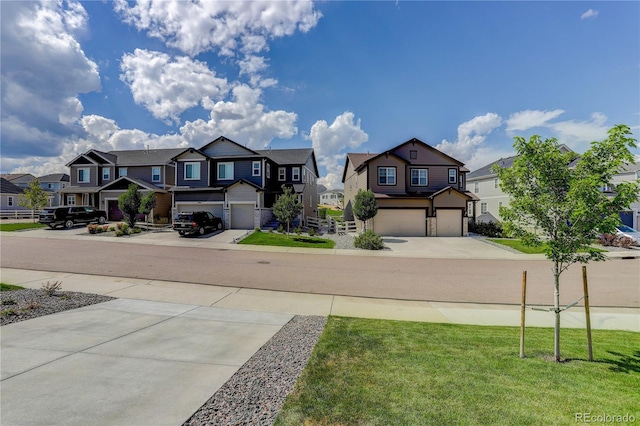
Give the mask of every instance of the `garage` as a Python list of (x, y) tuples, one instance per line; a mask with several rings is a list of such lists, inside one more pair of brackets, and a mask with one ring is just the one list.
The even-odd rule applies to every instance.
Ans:
[(254, 229), (254, 214), (255, 204), (230, 204), (230, 211), (231, 229)]
[(383, 236), (400, 236), (408, 237), (417, 236), (422, 237), (426, 236), (426, 209), (379, 209), (377, 214), (373, 220), (373, 227), (375, 232)]
[(462, 210), (454, 209), (438, 209), (436, 213), (436, 235), (439, 237), (458, 237), (462, 236)]
[(210, 212), (216, 216), (222, 218), (223, 216), (223, 204), (221, 203), (211, 204), (213, 203), (176, 203), (177, 212), (184, 212), (205, 211)]

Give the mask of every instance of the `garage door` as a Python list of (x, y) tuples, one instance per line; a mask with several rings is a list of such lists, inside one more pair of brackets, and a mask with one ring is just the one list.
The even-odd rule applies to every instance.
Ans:
[(462, 210), (443, 210), (439, 209), (436, 213), (436, 235), (439, 237), (458, 237), (462, 236)]
[(231, 226), (232, 229), (254, 229), (254, 204), (230, 204)]
[(222, 204), (205, 204), (177, 204), (177, 212), (182, 212), (207, 211), (210, 212), (216, 216), (222, 218), (223, 216), (223, 208)]
[(379, 234), (385, 236), (426, 236), (426, 211), (423, 209), (379, 209), (377, 214), (373, 220), (374, 231)]

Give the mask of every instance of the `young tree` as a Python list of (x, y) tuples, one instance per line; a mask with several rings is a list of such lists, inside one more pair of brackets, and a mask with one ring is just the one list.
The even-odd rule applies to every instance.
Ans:
[(302, 212), (303, 208), (302, 204), (298, 200), (297, 194), (293, 193), (292, 188), (283, 185), (282, 187), (283, 193), (274, 204), (272, 209), (273, 213), (279, 221), (287, 224), (287, 235), (290, 231), (290, 223)]
[(127, 192), (126, 192), (118, 197), (118, 206), (119, 208), (125, 216), (125, 220), (132, 229), (137, 221), (137, 216), (140, 211), (142, 196), (137, 185), (133, 183), (129, 185)]
[(603, 255), (590, 249), (590, 245), (599, 233), (611, 233), (620, 222), (619, 211), (625, 209), (638, 198), (639, 186), (635, 181), (616, 185), (614, 196), (607, 195), (599, 189), (611, 182), (611, 178), (623, 165), (635, 161), (629, 149), (636, 146), (628, 126), (618, 125), (609, 130), (607, 140), (591, 143), (591, 148), (576, 160), (576, 154), (562, 152), (556, 139), (542, 139), (538, 136), (533, 136), (528, 140), (516, 136), (514, 146), (518, 156), (510, 168), (494, 167), (493, 171), (499, 176), (501, 189), (510, 195), (510, 206), (499, 208), (506, 234), (521, 238), (526, 245), (537, 245), (545, 241), (545, 256), (553, 262), (555, 327), (554, 350), (555, 360), (560, 362), (560, 276), (571, 264), (605, 260)]
[(139, 209), (139, 213), (144, 214), (147, 218), (147, 222), (149, 221), (147, 217), (151, 211), (155, 208), (157, 201), (155, 195), (151, 190), (142, 197)]
[(35, 179), (28, 183), (28, 186), (18, 198), (18, 205), (30, 209), (32, 212), (32, 217), (35, 223), (35, 211), (39, 211), (47, 205), (48, 194), (42, 188), (38, 180)]
[(364, 222), (364, 230), (366, 233), (367, 227), (367, 221), (372, 218), (376, 215), (378, 210), (376, 202), (374, 193), (370, 189), (365, 191), (361, 189), (359, 189), (355, 197), (353, 209), (353, 213), (356, 218)]

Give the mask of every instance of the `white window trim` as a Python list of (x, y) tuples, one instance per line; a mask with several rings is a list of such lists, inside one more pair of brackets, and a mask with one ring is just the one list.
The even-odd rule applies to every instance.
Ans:
[[(90, 168), (79, 168), (77, 172), (78, 183), (89, 183), (91, 179), (90, 174)], [(82, 174), (85, 175), (86, 173), (86, 180), (81, 180), (80, 177), (81, 172), (86, 172)]]
[(128, 169), (127, 167), (123, 167), (118, 169), (118, 177), (126, 177), (128, 174)]
[[(234, 178), (234, 163), (232, 162), (218, 162), (217, 165), (218, 177), (217, 175), (218, 180), (233, 180)], [(220, 167), (223, 165), (226, 171), (228, 167), (229, 169), (230, 167), (230, 176), (225, 176), (224, 178), (220, 176)]]
[(278, 170), (278, 181), (286, 181), (286, 167), (279, 167)]
[(479, 186), (478, 182), (475, 182), (474, 185), (474, 192), (477, 193), (479, 192)]
[[(378, 185), (383, 186), (395, 186), (397, 182), (396, 177), (396, 168), (394, 167), (379, 167), (378, 170)], [(384, 183), (381, 182), (381, 172), (384, 168), (385, 172), (385, 178), (386, 182)], [(390, 170), (394, 171), (393, 172), (393, 183), (389, 183), (390, 174), (389, 173)]]
[[(429, 178), (428, 169), (424, 168), (414, 168), (412, 169), (411, 170), (411, 186), (421, 186), (421, 187), (425, 186), (425, 187), (429, 185)], [(423, 184), (420, 183), (420, 173), (418, 173), (418, 183), (416, 184), (413, 183), (413, 175), (414, 171), (419, 172), (424, 171), (425, 173), (425, 183)]]
[(488, 203), (485, 202), (481, 203), (481, 214), (487, 214), (488, 210), (487, 208), (487, 204)]
[(102, 170), (102, 180), (110, 180), (110, 168), (108, 167), (103, 167)]
[(8, 207), (13, 207), (14, 205), (14, 201), (13, 196), (8, 196), (7, 203)]
[(300, 171), (300, 167), (292, 167), (292, 181), (300, 181), (301, 177)]
[[(448, 169), (448, 180), (449, 184), (453, 184), (457, 183), (458, 179), (458, 174), (456, 169), (452, 168)], [(453, 176), (452, 174), (453, 171)]]
[(76, 205), (75, 200), (76, 202), (76, 196), (74, 195), (67, 195), (67, 205), (71, 206), (75, 206)]
[[(184, 180), (200, 180), (200, 163), (198, 162), (185, 162), (184, 167)], [(192, 175), (191, 177), (187, 177), (187, 170), (188, 166), (191, 166), (192, 170)], [(196, 172), (198, 173), (194, 173), (194, 171)]]
[[(152, 180), (152, 182), (160, 182), (161, 180), (161, 168), (159, 167), (155, 166), (151, 168)], [(155, 179), (156, 173), (155, 175), (154, 171), (156, 168), (158, 172), (157, 175), (157, 179)]]
[(271, 177), (271, 168), (270, 163), (266, 163), (266, 177), (270, 179)]
[(259, 161), (253, 161), (252, 164), (252, 176), (261, 176), (261, 162)]

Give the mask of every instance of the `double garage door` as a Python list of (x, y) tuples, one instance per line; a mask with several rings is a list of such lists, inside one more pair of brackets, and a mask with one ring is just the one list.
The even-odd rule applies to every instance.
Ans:
[[(375, 233), (385, 236), (412, 237), (423, 237), (427, 235), (426, 212), (424, 209), (379, 209), (377, 214), (373, 220)], [(443, 237), (462, 236), (462, 211), (458, 209), (454, 209), (448, 210), (440, 209), (437, 211), (436, 226), (436, 236)]]

